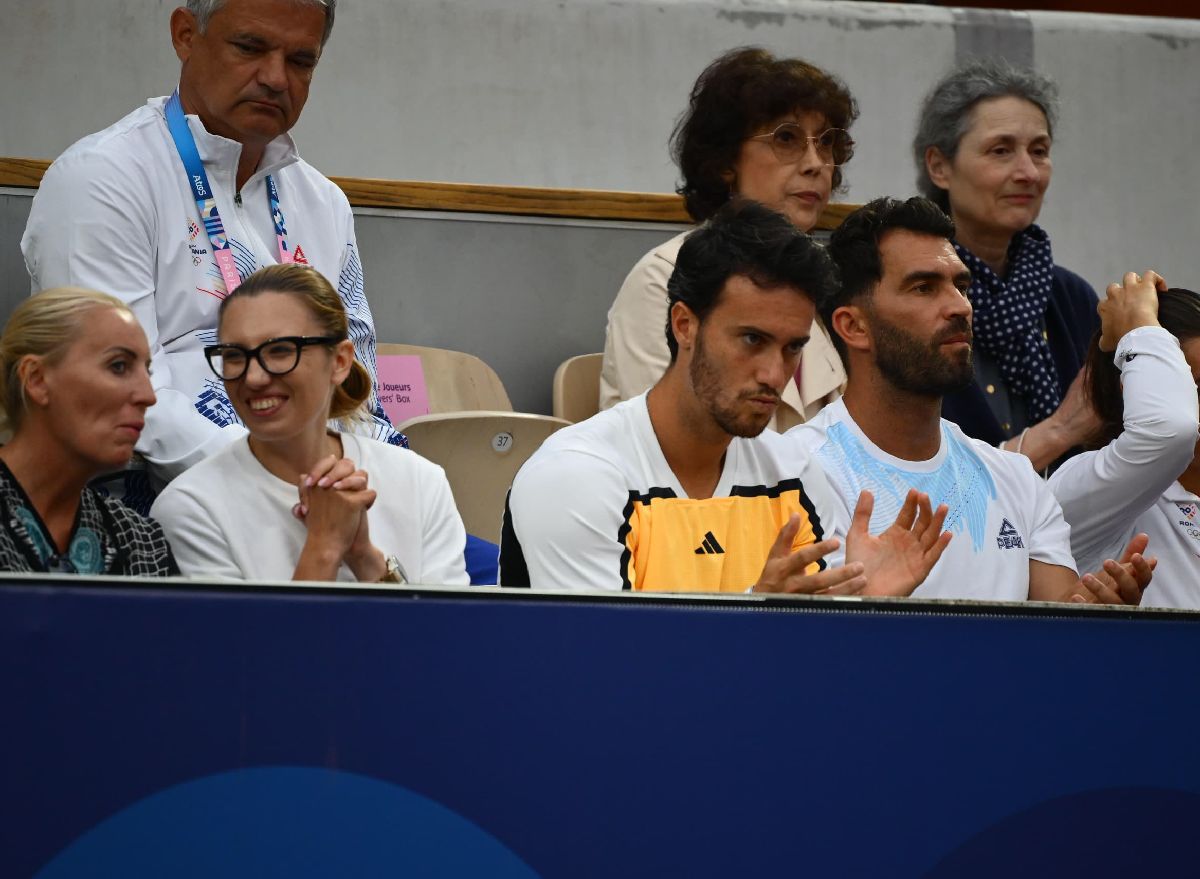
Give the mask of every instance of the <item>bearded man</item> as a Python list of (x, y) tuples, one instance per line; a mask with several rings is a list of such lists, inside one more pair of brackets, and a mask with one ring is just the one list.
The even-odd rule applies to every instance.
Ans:
[(865, 497), (854, 515), (839, 516), (831, 490), (819, 468), (789, 453), (780, 435), (765, 431), (808, 340), (817, 306), (837, 291), (836, 275), (825, 250), (783, 217), (753, 202), (733, 202), (685, 240), (668, 285), (670, 304), (666, 334), (672, 360), (662, 379), (651, 390), (551, 436), (517, 473), (507, 503), (501, 547), (501, 585), (554, 589), (592, 588), (613, 590), (819, 592), (906, 595), (922, 581), (945, 547), (940, 518), (925, 497), (913, 491), (895, 513), (895, 524), (872, 537), (866, 532), (871, 500)]
[(948, 509), (945, 526), (955, 537), (941, 562), (914, 594), (921, 597), (1022, 601), (1026, 599), (1138, 604), (1154, 563), (1143, 558), (1146, 535), (1135, 536), (1121, 561), (1105, 560), (1103, 569), (1080, 579), (1070, 550), (1069, 530), (1056, 500), (1027, 458), (967, 437), (956, 425), (940, 417), (943, 395), (964, 388), (973, 380), (971, 304), (966, 295), (972, 276), (953, 248), (954, 224), (934, 203), (919, 197), (904, 202), (882, 197), (853, 212), (832, 235), (829, 249), (841, 277), (840, 289), (821, 303), (821, 313), (850, 374), (843, 398), (827, 406), (814, 420), (789, 432), (784, 439), (794, 443), (796, 466), (816, 458), (835, 488), (842, 511), (866, 490), (876, 498), (869, 531), (881, 532), (914, 489), (926, 493), (932, 502)]

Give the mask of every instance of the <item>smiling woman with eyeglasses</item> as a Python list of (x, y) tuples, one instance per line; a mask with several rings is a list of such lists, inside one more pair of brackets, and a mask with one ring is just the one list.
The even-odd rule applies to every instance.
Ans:
[(464, 530), (442, 469), (410, 451), (330, 428), (329, 421), (361, 418), (371, 389), (368, 372), (356, 361), (341, 300), (324, 276), (306, 266), (274, 265), (252, 274), (220, 306), (217, 343), (204, 348), (205, 357), (249, 434), (176, 478), (157, 499), (152, 512), (167, 532), (183, 573), (194, 576), (465, 585)]
[[(821, 69), (798, 58), (778, 58), (761, 48), (740, 48), (719, 57), (702, 72), (692, 89), (689, 105), (672, 134), (672, 152), (683, 178), (677, 190), (684, 198), (688, 214), (697, 222), (706, 221), (734, 196), (755, 201), (779, 212), (804, 232), (814, 229), (833, 192), (843, 184), (843, 168), (853, 155), (854, 143), (848, 131), (859, 111), (845, 84)], [(631, 270), (609, 311), (600, 387), (601, 410), (646, 391), (664, 374), (670, 360), (666, 337), (668, 302), (666, 287), (686, 232), (649, 251)], [(824, 404), (839, 395), (846, 373), (824, 327), (817, 320), (794, 381), (787, 382), (771, 426), (782, 431), (814, 416)]]

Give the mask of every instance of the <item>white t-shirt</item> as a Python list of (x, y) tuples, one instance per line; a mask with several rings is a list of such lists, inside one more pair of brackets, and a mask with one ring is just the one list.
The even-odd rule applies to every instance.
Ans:
[[(290, 580), (308, 534), (304, 524), (293, 517), (290, 510), (298, 502), (298, 487), (271, 474), (255, 459), (245, 436), (186, 471), (167, 486), (154, 503), (150, 514), (161, 523), (184, 575), (220, 578)], [(411, 451), (350, 434), (341, 434), (344, 455), (366, 471), (378, 497), (368, 513), (371, 542), (385, 554), (397, 556), (409, 583), (425, 585), (468, 585), (464, 558), (465, 532), (443, 470)], [(338, 573), (338, 581), (356, 580), (344, 563)]]
[(793, 543), (793, 550), (837, 533), (832, 493), (818, 467), (781, 452), (790, 451), (779, 435), (767, 431), (755, 438), (733, 438), (726, 453), (722, 472), (712, 498), (690, 499), (665, 459), (651, 422), (644, 393), (552, 435), (520, 469), (510, 490), (501, 545), (501, 585), (553, 589), (593, 588), (662, 591), (744, 591), (756, 582), (779, 531), (793, 512), (801, 516), (801, 529)]
[(1175, 338), (1161, 327), (1141, 327), (1121, 338), (1113, 358), (1122, 375), (1124, 430), (1119, 437), (1100, 450), (1081, 454), (1065, 462), (1048, 481), (1071, 527), (1072, 550), (1083, 570), (1096, 570), (1105, 558), (1119, 558), (1130, 539), (1142, 531), (1151, 537), (1146, 554), (1158, 557), (1158, 566), (1143, 596), (1143, 606), (1200, 608), (1200, 500), (1176, 481), (1195, 455), (1198, 418), (1197, 390), (1189, 367)]
[[(50, 165), (34, 198), (21, 246), (34, 291), (62, 285), (77, 285), (109, 293), (127, 302), (145, 330), (151, 350), (156, 404), (147, 411), (145, 429), (136, 447), (162, 483), (245, 432), (219, 381), (203, 358), (202, 347), (216, 342), (217, 314), (225, 289), (182, 163), (165, 122), (165, 98), (154, 98), (105, 130), (79, 140)], [(258, 169), (246, 182), (235, 202), (235, 179), (241, 144), (206, 131), (197, 116), (187, 117), (241, 276), (280, 261), (265, 179), (271, 174), (278, 187), (288, 244), (296, 260), (318, 269), (338, 290), (345, 307), (355, 354), (376, 382), (375, 329), (365, 293), (351, 210), (343, 191), (300, 158), (290, 135), (280, 135), (268, 144)], [(370, 404), (373, 419), (347, 426), (381, 440), (399, 441), (373, 395)]]
[(910, 487), (928, 494), (933, 508), (944, 503), (950, 508), (944, 527), (955, 536), (924, 583), (912, 593), (917, 597), (1016, 601), (1028, 599), (1030, 559), (1075, 570), (1069, 544), (1069, 530), (1056, 500), (1025, 456), (1002, 451), (964, 435), (955, 423), (941, 420), (942, 443), (935, 457), (925, 461), (907, 461), (887, 454), (868, 439), (850, 415), (842, 399), (827, 406), (813, 421), (789, 431), (785, 436), (823, 467), (839, 498), (842, 516), (848, 517), (862, 490), (871, 490), (875, 500), (869, 532), (879, 534), (893, 523)]

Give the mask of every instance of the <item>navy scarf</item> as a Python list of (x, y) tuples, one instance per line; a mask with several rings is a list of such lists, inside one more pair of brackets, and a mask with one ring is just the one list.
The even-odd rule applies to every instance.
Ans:
[(974, 312), (973, 324), (974, 342), (997, 363), (1002, 377), (1010, 391), (1022, 397), (1027, 402), (1030, 424), (1038, 423), (1055, 412), (1062, 401), (1057, 371), (1044, 331), (1045, 319), (1053, 284), (1053, 261), (1048, 236), (1039, 226), (1032, 225), (1012, 238), (1008, 252), (1008, 276), (1002, 280), (982, 260), (956, 242), (955, 249), (973, 275), (968, 293)]

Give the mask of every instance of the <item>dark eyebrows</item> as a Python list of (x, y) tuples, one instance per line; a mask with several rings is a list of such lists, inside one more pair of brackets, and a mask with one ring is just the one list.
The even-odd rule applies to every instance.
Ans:
[[(938, 283), (946, 279), (946, 275), (942, 272), (929, 270), (915, 270), (905, 275), (902, 279), (901, 284), (902, 288), (908, 288), (920, 283)], [(970, 271), (964, 270), (954, 274), (951, 278), (952, 283), (961, 289), (970, 285), (971, 281)]]
[[(742, 325), (735, 328), (736, 335), (752, 334), (756, 335), (767, 341), (775, 341), (775, 335), (765, 330), (759, 328), (753, 325)], [(791, 339), (788, 344), (798, 344), (801, 348), (808, 343), (810, 338), (808, 335)]]
[(941, 272), (929, 270), (916, 270), (906, 274), (902, 279), (902, 286), (907, 288), (921, 282), (935, 282), (940, 281), (945, 277)]
[[(248, 45), (256, 50), (263, 51), (270, 50), (272, 46), (271, 42), (261, 35), (251, 32), (240, 32), (231, 35), (227, 38), (230, 43)], [(320, 59), (320, 50), (303, 48), (290, 53), (288, 57), (297, 62), (315, 65)]]
[(230, 42), (250, 43), (258, 47), (264, 47), (268, 44), (266, 40), (258, 34), (246, 32), (233, 34), (229, 38)]

